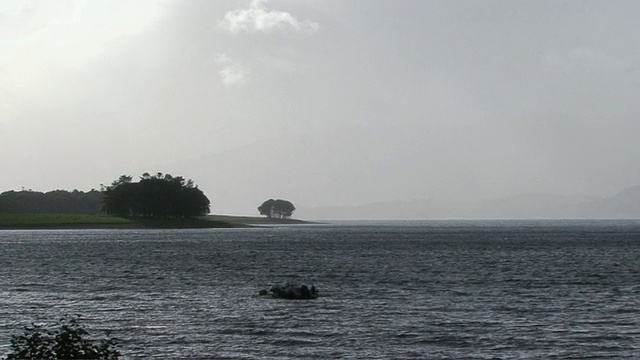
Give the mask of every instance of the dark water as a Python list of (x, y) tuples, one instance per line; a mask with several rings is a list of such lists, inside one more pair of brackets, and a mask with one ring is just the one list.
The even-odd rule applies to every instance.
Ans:
[[(434, 359), (543, 359), (640, 359), (640, 222), (449, 222), (399, 223), (255, 229), (153, 231), (0, 231), (0, 356), (8, 352), (9, 337), (31, 321), (51, 322), (63, 314), (81, 314), (92, 333), (100, 334), (103, 329), (113, 329), (127, 358), (252, 359), (285, 358)], [(257, 297), (258, 289), (287, 280), (314, 282), (322, 297), (311, 301), (292, 301)]]

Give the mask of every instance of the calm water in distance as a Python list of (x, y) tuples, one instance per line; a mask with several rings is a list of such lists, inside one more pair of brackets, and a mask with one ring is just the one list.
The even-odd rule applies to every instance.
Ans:
[[(0, 357), (8, 353), (9, 338), (31, 322), (51, 323), (64, 314), (80, 314), (93, 335), (109, 329), (120, 341), (125, 358), (200, 359), (295, 359), (299, 358), (414, 359), (640, 359), (640, 221), (433, 221), (429, 222), (348, 222), (331, 225), (250, 229), (0, 231)], [(289, 280), (312, 283), (319, 288), (321, 297), (307, 302), (257, 297), (258, 289)]]

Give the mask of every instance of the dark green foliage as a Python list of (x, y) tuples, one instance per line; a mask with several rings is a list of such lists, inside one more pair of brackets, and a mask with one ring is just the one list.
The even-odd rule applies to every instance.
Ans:
[(195, 186), (192, 180), (185, 180), (182, 176), (174, 177), (169, 174), (158, 173), (152, 176), (145, 172), (137, 183), (131, 182), (132, 176), (123, 175), (106, 188), (103, 209), (109, 214), (116, 214), (122, 216), (128, 216), (154, 218), (193, 218), (207, 214), (210, 210), (210, 202), (203, 192)]
[(101, 212), (103, 196), (102, 192), (95, 190), (84, 192), (76, 190), (70, 192), (62, 190), (56, 190), (44, 193), (33, 191), (8, 191), (0, 194), (0, 213), (9, 214), (30, 213), (28, 214), (51, 213), (56, 213), (97, 214)]
[(88, 332), (81, 326), (79, 316), (60, 319), (55, 330), (47, 330), (41, 325), (34, 324), (25, 327), (24, 335), (12, 336), (10, 347), (11, 351), (5, 360), (32, 359), (52, 360), (65, 359), (94, 359), (115, 360), (120, 358), (120, 353), (117, 349), (117, 341), (113, 338), (109, 338), (98, 341), (87, 340)]
[(258, 210), (261, 215), (265, 215), (270, 218), (278, 218), (282, 219), (291, 217), (295, 209), (294, 205), (290, 202), (286, 200), (279, 199), (275, 200), (273, 199), (269, 199), (262, 203), (262, 205), (258, 207)]

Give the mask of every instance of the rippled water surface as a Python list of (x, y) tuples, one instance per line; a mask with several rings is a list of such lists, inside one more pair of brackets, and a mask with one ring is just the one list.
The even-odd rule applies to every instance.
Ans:
[[(371, 223), (252, 229), (168, 230), (115, 230), (0, 231), (0, 356), (8, 352), (9, 337), (33, 321), (51, 323), (63, 314), (81, 314), (92, 334), (109, 328), (120, 341), (125, 358), (254, 359), (285, 358), (438, 359), (489, 358), (640, 359), (640, 222), (601, 222), (445, 222)], [(289, 280), (312, 283), (319, 288), (321, 297), (307, 302), (257, 297), (258, 289)]]

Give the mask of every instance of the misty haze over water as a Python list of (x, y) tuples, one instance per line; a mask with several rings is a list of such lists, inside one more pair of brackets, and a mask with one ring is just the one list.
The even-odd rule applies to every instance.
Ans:
[(603, 198), (588, 196), (564, 196), (548, 194), (535, 194), (511, 196), (505, 198), (472, 202), (457, 202), (434, 200), (423, 200), (380, 202), (359, 206), (303, 208), (298, 211), (300, 217), (312, 219), (586, 219), (640, 219), (640, 186), (626, 189), (611, 197)]

